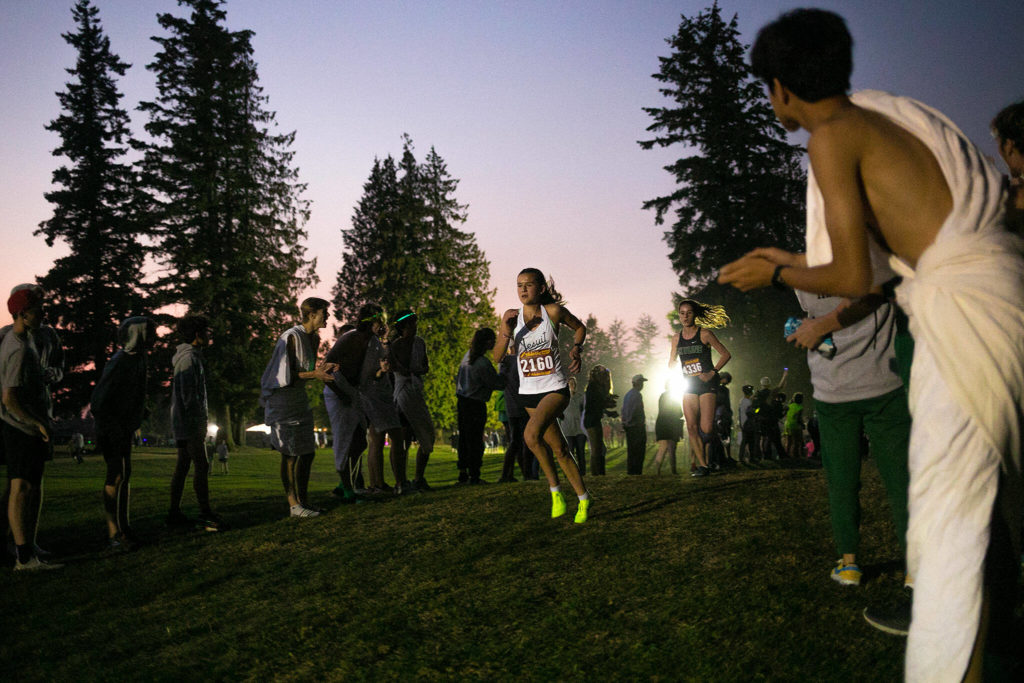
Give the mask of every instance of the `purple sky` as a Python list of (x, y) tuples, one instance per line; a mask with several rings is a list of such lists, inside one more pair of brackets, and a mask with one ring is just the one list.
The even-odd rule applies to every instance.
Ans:
[[(468, 226), (489, 258), (498, 311), (515, 305), (515, 275), (530, 264), (552, 275), (577, 316), (593, 313), (605, 329), (617, 317), (631, 326), (643, 312), (663, 323), (677, 279), (670, 267), (662, 232), (640, 203), (674, 187), (663, 167), (684, 150), (642, 151), (635, 141), (648, 137), (643, 106), (662, 106), (653, 74), (682, 13), (694, 15), (708, 2), (576, 0), (558, 2), (388, 1), (237, 0), (226, 5), (230, 29), (251, 29), (262, 84), (283, 131), (297, 130), (296, 161), (312, 202), (308, 247), (318, 257), (319, 293), (328, 297), (341, 261), (341, 229), (347, 228), (375, 156), (400, 156), (402, 132), (412, 135), (419, 159), (434, 145), (460, 183), (457, 197), (469, 206)], [(996, 154), (986, 126), (998, 108), (1024, 96), (1024, 55), (1020, 48), (1024, 19), (1018, 0), (955, 3), (858, 1), (817, 3), (845, 15), (855, 39), (854, 88), (872, 87), (914, 96), (946, 112), (985, 152)], [(70, 2), (6, 0), (0, 31), (0, 112), (5, 134), (0, 139), (0, 240), (0, 291), (44, 273), (62, 247), (49, 248), (31, 232), (52, 211), (43, 197), (58, 161), (50, 155), (58, 140), (42, 127), (60, 112), (55, 93), (62, 88), (75, 55), (59, 34), (72, 29)], [(155, 54), (156, 13), (180, 11), (172, 0), (96, 0), (114, 51), (133, 65), (121, 83), (127, 109), (154, 95), (153, 75), (144, 68)], [(720, 3), (726, 16), (738, 13), (746, 44), (764, 22), (801, 3), (749, 0)], [(142, 133), (143, 116), (132, 110), (134, 132)], [(0, 324), (10, 321), (4, 306)]]

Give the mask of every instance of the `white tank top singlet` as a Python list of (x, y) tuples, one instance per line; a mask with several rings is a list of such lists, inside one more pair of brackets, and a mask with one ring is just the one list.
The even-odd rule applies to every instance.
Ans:
[(522, 306), (520, 309), (514, 334), (515, 347), (518, 353), (517, 362), (520, 385), (519, 394), (540, 394), (558, 390), (568, 386), (561, 365), (557, 337), (545, 306), (540, 306), (542, 322), (532, 330), (526, 329)]

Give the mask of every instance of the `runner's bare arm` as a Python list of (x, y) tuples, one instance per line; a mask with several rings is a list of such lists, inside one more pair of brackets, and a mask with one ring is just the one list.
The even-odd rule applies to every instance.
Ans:
[(702, 327), (701, 332), (701, 341), (706, 344), (710, 345), (719, 355), (719, 359), (714, 368), (715, 372), (720, 371), (728, 362), (731, 358), (731, 354), (712, 331)]
[(496, 344), (492, 352), (492, 357), (495, 364), (499, 364), (506, 354), (514, 331), (514, 322), (518, 313), (518, 309), (508, 309), (503, 315), (498, 327)]
[(574, 343), (570, 353), (569, 372), (573, 374), (578, 373), (582, 365), (581, 356), (581, 350), (586, 338), (587, 331), (585, 325), (573, 314), (563, 306), (551, 303), (548, 307), (548, 313), (555, 325), (556, 331), (559, 324), (564, 324), (574, 332)]
[(813, 293), (856, 298), (867, 294), (871, 285), (871, 268), (868, 250), (867, 213), (859, 170), (859, 156), (851, 135), (844, 125), (826, 124), (812, 134), (808, 144), (809, 158), (824, 199), (826, 226), (832, 244), (833, 260), (829, 264), (813, 267), (776, 262), (771, 259), (781, 257), (780, 250), (755, 250), (722, 268), (718, 281), (723, 284), (731, 284), (744, 292), (770, 285), (777, 264), (784, 266), (780, 273), (781, 280), (790, 287)]

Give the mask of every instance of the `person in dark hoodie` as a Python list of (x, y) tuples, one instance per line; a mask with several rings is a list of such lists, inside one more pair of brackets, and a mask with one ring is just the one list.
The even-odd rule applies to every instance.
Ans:
[(171, 481), (171, 497), (167, 523), (171, 526), (186, 526), (194, 524), (181, 510), (181, 502), (190, 466), (194, 463), (193, 486), (200, 509), (199, 523), (209, 531), (220, 531), (225, 525), (222, 519), (212, 511), (209, 499), (209, 464), (205, 443), (208, 425), (208, 408), (204, 364), (201, 349), (210, 342), (209, 324), (207, 318), (197, 315), (187, 315), (178, 322), (177, 331), (181, 340), (172, 359), (173, 370), (171, 412), (172, 429), (177, 448), (177, 461)]
[(155, 323), (147, 317), (131, 317), (120, 324), (118, 331), (118, 339), (121, 347), (106, 364), (92, 394), (91, 410), (95, 419), (97, 440), (107, 466), (103, 492), (104, 507), (108, 529), (110, 549), (114, 551), (132, 549), (139, 544), (130, 527), (129, 509), (130, 495), (131, 456), (133, 435), (140, 426), (145, 414), (147, 370), (147, 354), (156, 339)]

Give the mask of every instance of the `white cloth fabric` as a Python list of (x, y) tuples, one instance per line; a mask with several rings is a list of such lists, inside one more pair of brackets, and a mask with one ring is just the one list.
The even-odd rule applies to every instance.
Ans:
[(914, 420), (911, 433), (908, 547), (908, 570), (916, 577), (913, 615), (907, 649), (905, 677), (911, 681), (960, 681), (966, 669), (978, 628), (982, 594), (982, 574), (1000, 465), (1006, 474), (1005, 510), (1012, 532), (1020, 533), (1021, 398), (1024, 392), (1024, 265), (1020, 240), (1004, 231), (1005, 184), (999, 172), (945, 116), (921, 103), (875, 91), (863, 91), (852, 98), (857, 105), (881, 113), (916, 136), (932, 151), (942, 170), (953, 198), (953, 209), (914, 270), (894, 257), (889, 262), (905, 280), (897, 291), (898, 301), (909, 317), (915, 346), (909, 401)]

